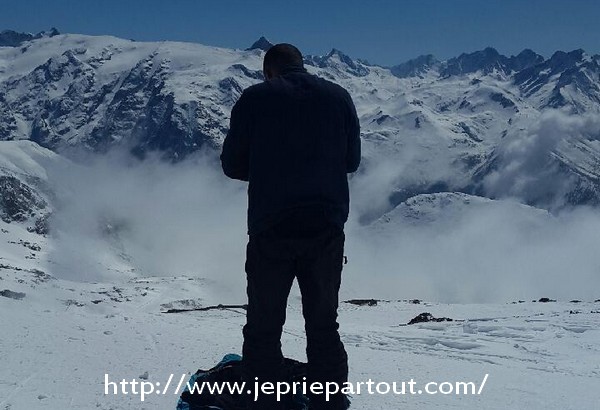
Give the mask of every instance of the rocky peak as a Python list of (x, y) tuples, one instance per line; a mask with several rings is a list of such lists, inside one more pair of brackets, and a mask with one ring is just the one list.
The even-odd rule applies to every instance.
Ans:
[(554, 71), (558, 72), (575, 66), (584, 59), (585, 52), (581, 49), (577, 49), (570, 52), (566, 52), (560, 51), (555, 52), (548, 61), (548, 65)]
[(416, 58), (410, 60), (398, 65), (391, 67), (391, 71), (394, 76), (401, 78), (411, 77), (414, 76), (418, 76), (423, 74), (430, 69), (434, 67), (439, 66), (440, 62), (436, 57), (431, 54), (423, 55)]
[(536, 53), (530, 49), (525, 49), (516, 56), (511, 56), (509, 60), (510, 62), (510, 68), (514, 71), (520, 71), (522, 70), (544, 62), (544, 57)]
[(311, 65), (316, 67), (325, 68), (330, 67), (358, 76), (364, 76), (369, 73), (369, 69), (360, 62), (356, 62), (349, 56), (338, 49), (334, 48), (325, 56), (317, 56), (307, 55), (304, 59), (305, 64)]
[(263, 36), (261, 36), (258, 40), (253, 43), (252, 46), (245, 50), (250, 50), (259, 49), (264, 51), (268, 51), (274, 44), (272, 43)]
[(491, 47), (488, 47), (482, 50), (471, 53), (464, 53), (457, 57), (451, 59), (446, 62), (445, 65), (440, 74), (444, 77), (455, 75), (461, 75), (481, 71), (485, 73), (489, 73), (496, 69), (503, 71), (506, 71), (508, 64), (508, 59), (502, 55), (495, 49)]
[(0, 47), (18, 47), (24, 42), (44, 37), (52, 37), (61, 33), (54, 27), (47, 31), (43, 31), (36, 34), (35, 35), (30, 33), (19, 32), (12, 30), (4, 30), (0, 32)]

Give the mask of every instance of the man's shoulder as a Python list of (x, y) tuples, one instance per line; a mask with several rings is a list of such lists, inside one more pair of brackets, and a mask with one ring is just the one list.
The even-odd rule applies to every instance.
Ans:
[[(244, 91), (242, 95), (246, 100), (255, 100), (269, 97), (276, 93), (288, 88), (287, 87), (284, 81), (279, 81), (266, 81), (249, 86)], [(314, 74), (306, 73), (302, 75), (308, 76), (313, 87), (315, 87), (331, 95), (335, 95), (345, 100), (349, 98), (350, 96), (347, 90), (339, 84)]]
[(243, 95), (246, 97), (257, 97), (269, 91), (271, 87), (271, 86), (268, 81), (264, 81), (256, 84), (254, 84), (248, 87), (243, 91)]
[(322, 85), (330, 88), (334, 90), (344, 92), (346, 91), (344, 87), (337, 83), (333, 81), (320, 76), (319, 76), (315, 74), (313, 76), (318, 79), (318, 80)]
[(345, 99), (350, 97), (349, 92), (341, 85), (335, 82), (319, 76), (314, 75), (321, 87), (329, 92)]

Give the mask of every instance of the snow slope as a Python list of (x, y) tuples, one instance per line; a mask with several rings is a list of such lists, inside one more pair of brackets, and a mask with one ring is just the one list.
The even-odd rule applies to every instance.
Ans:
[[(111, 381), (147, 376), (147, 380), (164, 384), (173, 372), (176, 381), (184, 374), (212, 366), (227, 352), (240, 352), (244, 311), (238, 308), (170, 314), (160, 313), (168, 307), (195, 307), (244, 302), (240, 300), (215, 300), (210, 282), (197, 277), (136, 278), (116, 283), (83, 284), (63, 281), (39, 273), (1, 269), (0, 285), (26, 294), (21, 301), (0, 296), (0, 325), (3, 335), (0, 339), (0, 408), (8, 410), (34, 409), (173, 409), (177, 398), (172, 390), (165, 394), (148, 396), (142, 404), (139, 395), (104, 395), (104, 378), (107, 373)], [(341, 333), (350, 357), (350, 381), (397, 382), (415, 380), (420, 389), (426, 382), (473, 381), (479, 387), (485, 374), (489, 375), (481, 394), (470, 396), (442, 395), (353, 395), (353, 407), (367, 410), (405, 408), (450, 409), (595, 409), (600, 399), (597, 384), (600, 373), (598, 340), (600, 336), (600, 303), (559, 301), (546, 303), (532, 302), (501, 304), (443, 304), (402, 301), (379, 301), (376, 306), (358, 306), (342, 302), (340, 309)], [(289, 315), (282, 340), (286, 356), (303, 359), (305, 342), (298, 295), (295, 290), (290, 300)], [(450, 317), (457, 321), (402, 326), (422, 311), (438, 317)]]

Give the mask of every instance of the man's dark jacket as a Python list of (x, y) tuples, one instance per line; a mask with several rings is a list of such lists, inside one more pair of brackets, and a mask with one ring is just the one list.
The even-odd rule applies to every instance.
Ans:
[(306, 72), (303, 67), (289, 67), (279, 76), (248, 88), (244, 91), (232, 110), (229, 131), (223, 145), (221, 160), (224, 173), (231, 178), (249, 182), (248, 193), (248, 231), (250, 235), (258, 233), (303, 210), (315, 211), (327, 221), (342, 227), (347, 220), (349, 209), (349, 199), (347, 173), (357, 171), (361, 156), (358, 118), (351, 97), (345, 89), (338, 85)]

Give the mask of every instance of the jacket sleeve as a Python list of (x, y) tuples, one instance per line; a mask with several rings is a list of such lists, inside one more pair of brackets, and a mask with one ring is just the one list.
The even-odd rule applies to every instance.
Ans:
[(242, 94), (232, 109), (229, 130), (223, 144), (222, 152), (220, 158), (223, 171), (229, 178), (248, 181), (249, 175), (249, 139), (248, 130), (249, 132), (248, 121), (249, 114), (247, 111), (248, 107), (243, 94)]
[(348, 109), (348, 117), (346, 121), (347, 143), (347, 158), (346, 162), (347, 172), (350, 173), (355, 172), (359, 167), (361, 159), (361, 148), (360, 129), (360, 125), (355, 106), (350, 95), (346, 92), (346, 98)]

